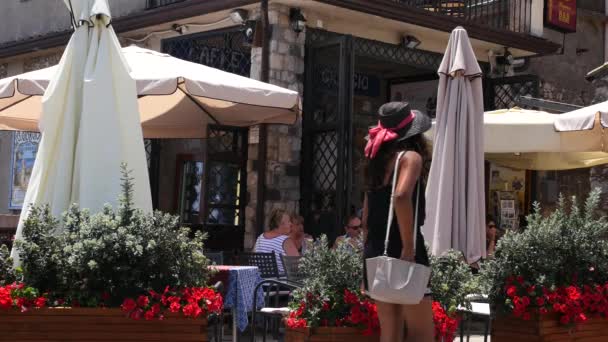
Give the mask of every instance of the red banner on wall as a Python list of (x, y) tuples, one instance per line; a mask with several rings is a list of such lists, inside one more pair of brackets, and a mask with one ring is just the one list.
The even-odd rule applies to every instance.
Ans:
[(577, 14), (577, 0), (545, 0), (545, 25), (563, 32), (576, 32)]

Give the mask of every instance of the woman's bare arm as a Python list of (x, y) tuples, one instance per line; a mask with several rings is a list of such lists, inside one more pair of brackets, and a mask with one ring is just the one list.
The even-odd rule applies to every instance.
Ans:
[(413, 236), (414, 212), (412, 197), (422, 168), (422, 158), (417, 152), (409, 151), (402, 156), (399, 166), (399, 171), (394, 194), (394, 208), (399, 228), (402, 245), (401, 259), (410, 261), (414, 261), (414, 245), (415, 241)]

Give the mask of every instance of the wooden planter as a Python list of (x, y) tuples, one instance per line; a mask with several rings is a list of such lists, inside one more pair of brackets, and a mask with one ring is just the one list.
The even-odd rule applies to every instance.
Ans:
[(319, 341), (328, 342), (332, 341), (335, 342), (339, 341), (354, 342), (379, 342), (379, 336), (365, 336), (361, 334), (361, 330), (356, 328), (342, 327), (321, 327), (319, 328), (295, 328), (297, 329), (286, 328), (285, 338), (285, 342), (308, 342)]
[(493, 323), (491, 337), (491, 342), (509, 342), (513, 341), (532, 342), (561, 341), (559, 342), (575, 341), (598, 342), (608, 341), (608, 320), (600, 318), (590, 318), (587, 322), (574, 326), (564, 326), (559, 323), (559, 319), (557, 315), (535, 316), (532, 320), (527, 321), (513, 317), (498, 316)]
[(37, 341), (41, 342), (78, 341), (93, 341), (98, 342), (109, 341), (144, 341), (148, 342), (165, 341), (179, 342), (184, 341), (197, 341), (202, 342), (209, 341), (207, 330), (207, 319), (190, 319), (176, 314), (170, 315), (163, 320), (148, 321), (142, 320), (137, 321), (130, 319), (118, 308), (51, 308), (49, 309), (33, 309), (25, 313), (14, 310), (5, 311), (0, 309), (0, 341)]

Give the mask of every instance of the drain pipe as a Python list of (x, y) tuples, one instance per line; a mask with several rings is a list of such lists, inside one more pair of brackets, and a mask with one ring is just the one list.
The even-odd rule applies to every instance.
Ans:
[[(604, 26), (605, 26), (604, 39), (604, 62), (607, 62), (608, 60), (608, 21), (605, 21)], [(606, 15), (605, 19), (608, 19), (608, 0), (605, 0), (605, 15)]]
[[(257, 171), (258, 177), (257, 181), (256, 204), (256, 223), (255, 228), (256, 232), (256, 236), (264, 232), (265, 220), (265, 206), (266, 184), (267, 154), (267, 124), (259, 124), (258, 156)], [(262, 44), (260, 74), (260, 80), (269, 83), (269, 68), (270, 46), (270, 32), (268, 0), (261, 0)]]

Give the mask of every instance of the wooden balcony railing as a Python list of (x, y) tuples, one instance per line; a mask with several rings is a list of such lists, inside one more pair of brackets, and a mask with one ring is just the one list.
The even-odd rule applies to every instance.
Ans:
[(530, 34), (531, 20), (532, 0), (392, 0), (404, 5), (424, 9), (436, 13), (460, 19), (465, 23), (474, 23), (483, 25), (494, 29), (503, 30), (526, 34)]

